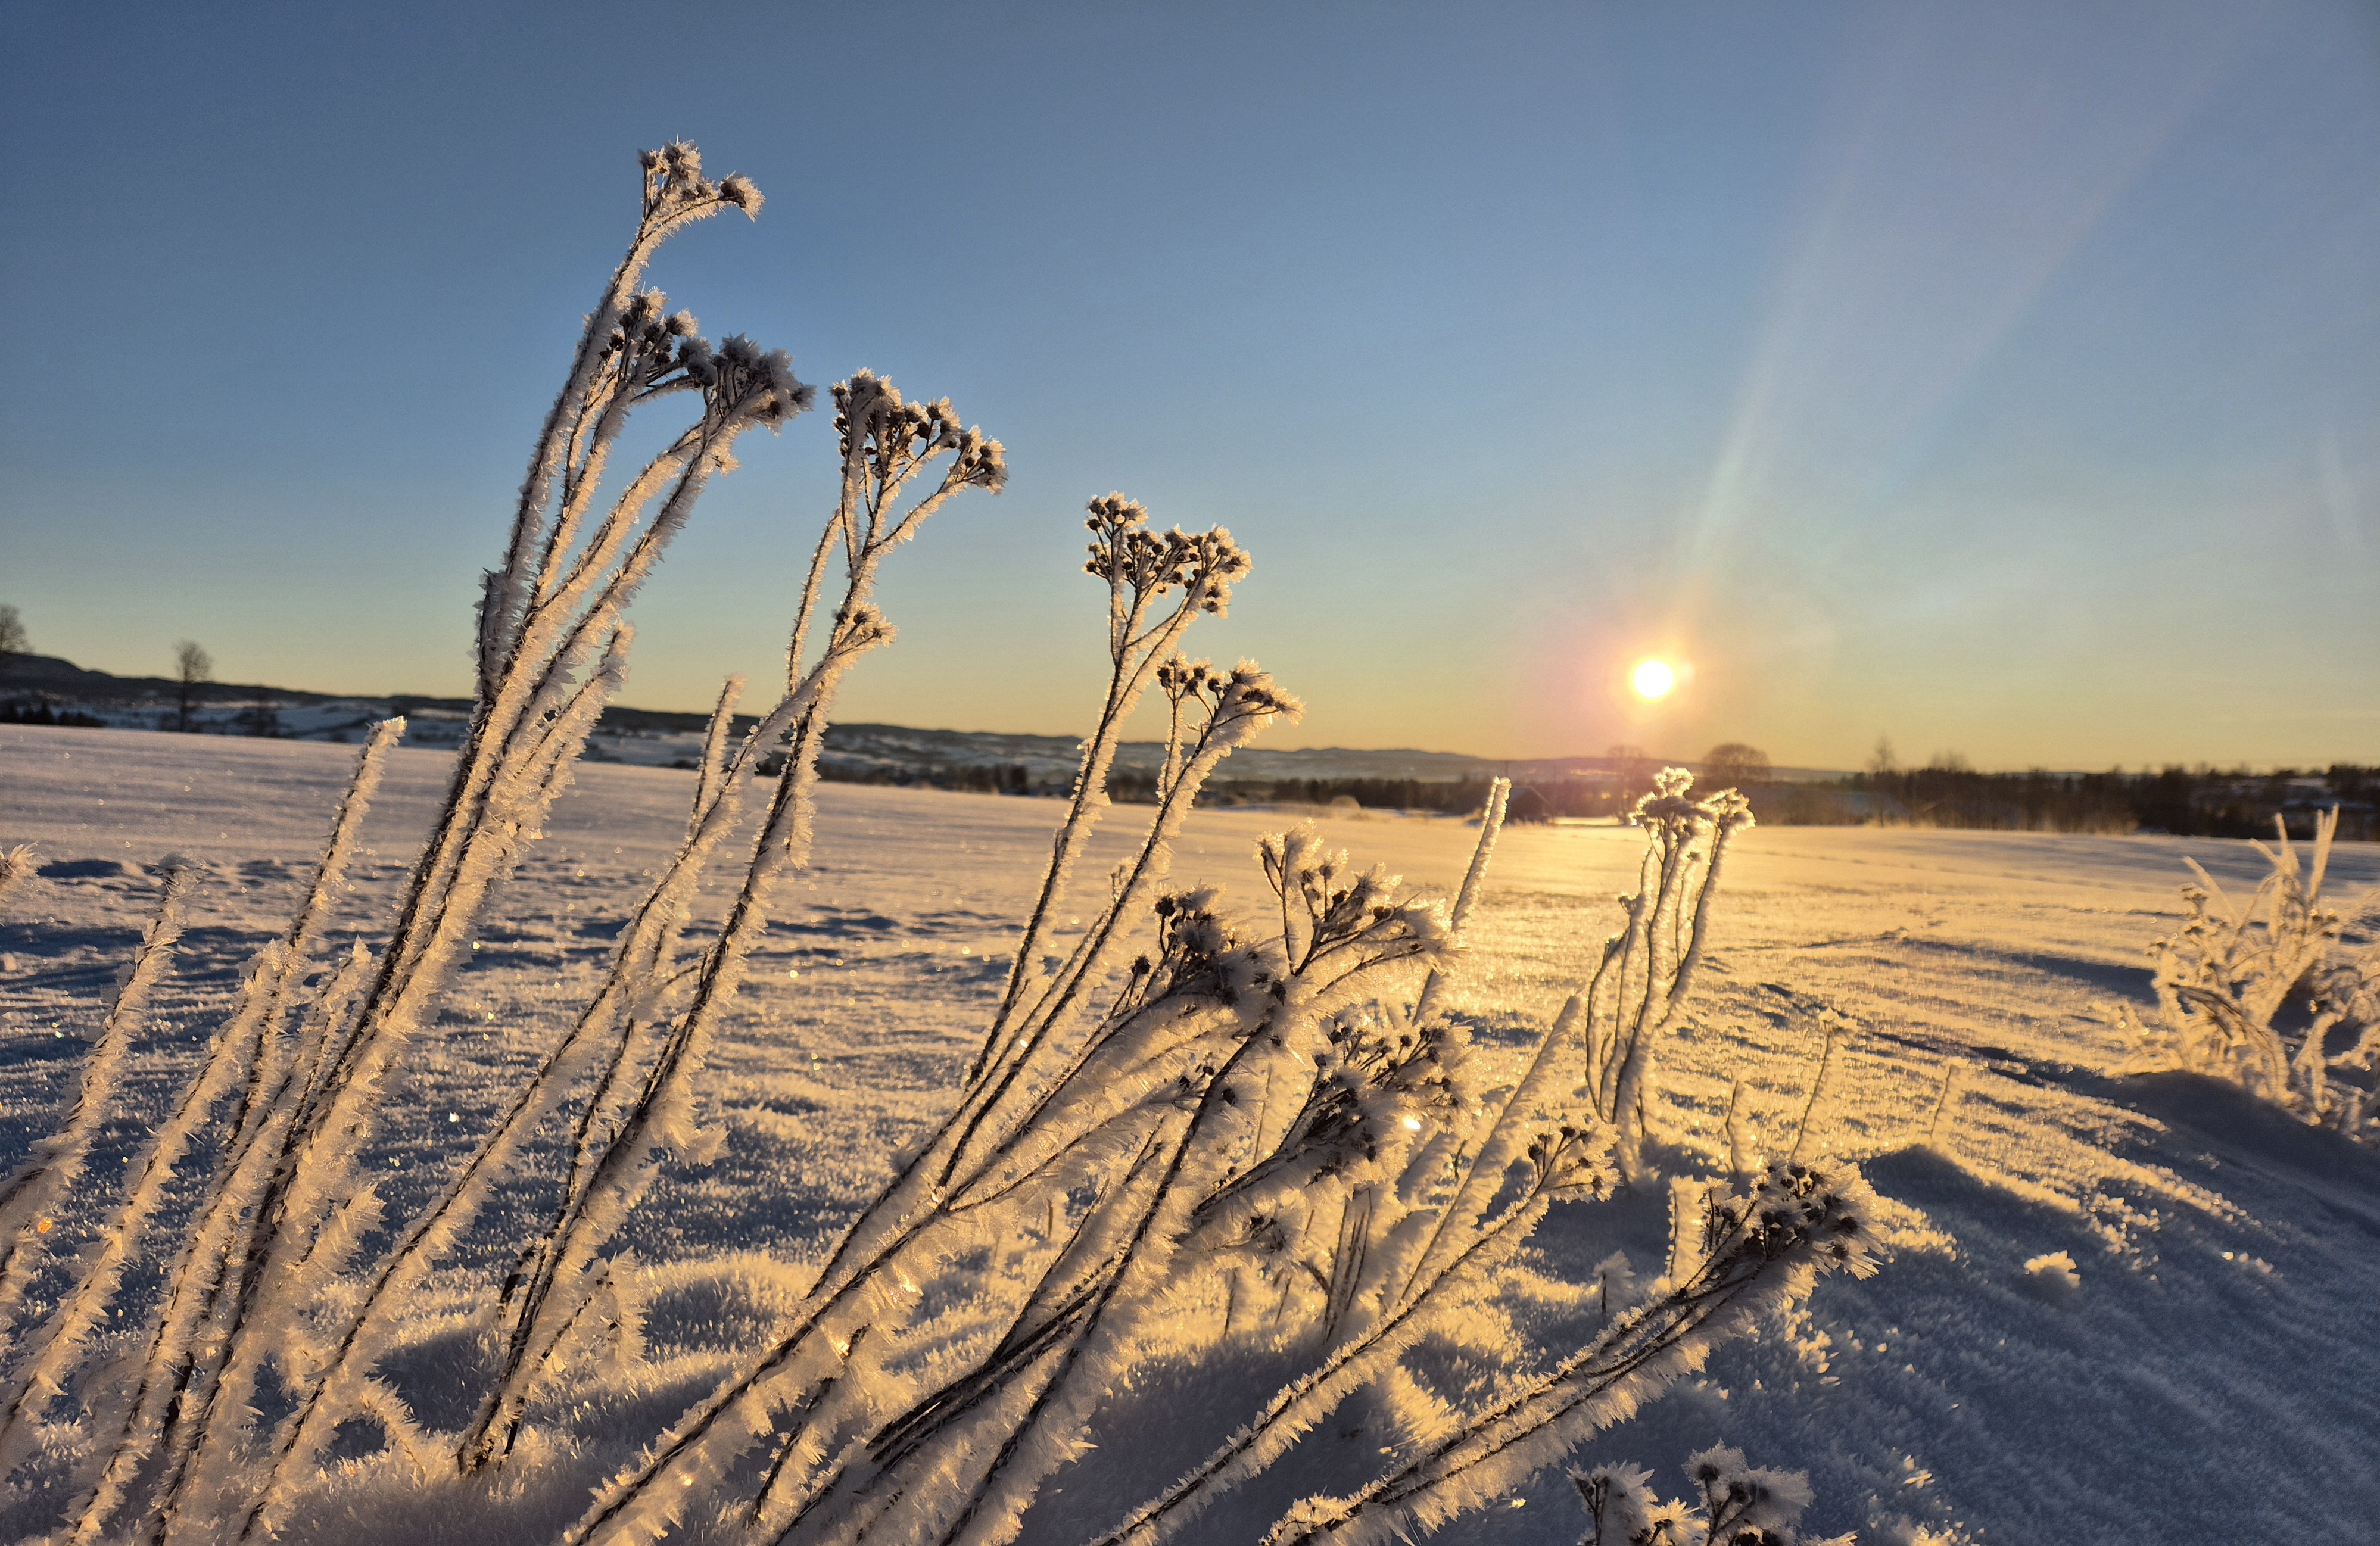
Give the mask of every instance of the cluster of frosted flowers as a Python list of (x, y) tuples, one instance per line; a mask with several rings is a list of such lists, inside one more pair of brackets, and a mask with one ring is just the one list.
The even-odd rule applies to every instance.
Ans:
[(863, 369), (832, 388), (840, 448), (847, 467), (860, 455), (871, 478), (880, 485), (897, 485), (912, 469), (945, 451), (954, 455), (954, 466), (946, 475), (946, 483), (999, 490), (1007, 477), (1002, 444), (962, 424), (947, 397), (929, 402), (908, 403), (889, 381)]
[(1356, 874), (1343, 850), (1327, 850), (1311, 822), (1295, 831), (1261, 838), (1257, 854), (1269, 883), (1281, 898), (1284, 921), (1283, 939), (1294, 971), (1304, 973), (1342, 951), (1372, 956), (1371, 948), (1390, 943), (1398, 955), (1436, 954), (1451, 948), (1450, 919), (1443, 899), (1403, 893), (1400, 877), (1378, 866)]
[(1712, 1199), (1706, 1221), (1705, 1250), (1714, 1260), (1734, 1256), (1769, 1262), (1807, 1246), (1828, 1269), (1839, 1268), (1863, 1279), (1875, 1272), (1879, 1244), (1874, 1226), (1875, 1197), (1856, 1170), (1814, 1166), (1781, 1160), (1771, 1163), (1747, 1194)]
[(668, 312), (666, 294), (657, 288), (641, 291), (627, 300), (602, 347), (602, 360), (613, 395), (638, 401), (675, 390), (693, 389), (704, 393), (707, 413), (717, 421), (735, 417), (774, 429), (812, 405), (816, 389), (795, 379), (789, 355), (783, 350), (765, 351), (743, 335), (731, 335), (715, 347), (699, 334), (698, 320), (689, 311)]
[(648, 218), (667, 219), (710, 205), (725, 205), (755, 217), (763, 203), (762, 195), (750, 180), (737, 174), (714, 182), (703, 177), (700, 152), (695, 145), (679, 140), (655, 151), (641, 152), (638, 158), (645, 176), (645, 206)]
[(1735, 789), (1721, 790), (1699, 802), (1688, 797), (1694, 776), (1686, 769), (1671, 767), (1661, 770), (1654, 775), (1652, 791), (1637, 800), (1629, 817), (1633, 824), (1689, 834), (1700, 825), (1708, 824), (1730, 832), (1755, 824), (1749, 799)]
[(1153, 597), (1179, 586), (1200, 591), (1199, 610), (1221, 615), (1228, 607), (1231, 583), (1247, 573), (1251, 561), (1222, 527), (1194, 535), (1176, 529), (1161, 534), (1148, 530), (1146, 506), (1116, 493), (1090, 501), (1086, 528), (1094, 533), (1085, 572), (1128, 590), (1138, 598)]
[[(1599, 1467), (1572, 1476), (1591, 1520), (1581, 1546), (1803, 1546), (1796, 1527), (1813, 1498), (1805, 1473), (1751, 1467), (1739, 1449), (1717, 1445), (1691, 1455), (1684, 1468), (1699, 1497), (1694, 1503), (1659, 1500), (1645, 1469), (1627, 1463)], [(1806, 1546), (1835, 1546), (1815, 1540)]]
[(1204, 680), (1188, 684), (1183, 699), (1204, 702), (1208, 708), (1208, 721), (1212, 733), (1227, 732), (1247, 721), (1267, 721), (1278, 715), (1294, 717), (1303, 713), (1303, 701), (1277, 686), (1269, 675), (1249, 661), (1242, 661), (1228, 673), (1216, 672), (1202, 663), (1189, 663), (1188, 670), (1206, 670)]

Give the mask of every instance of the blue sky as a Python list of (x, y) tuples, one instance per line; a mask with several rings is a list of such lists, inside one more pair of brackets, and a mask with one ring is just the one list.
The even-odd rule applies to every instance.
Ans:
[[(225, 679), (355, 691), (467, 691), (469, 604), (575, 333), (634, 220), (636, 150), (684, 136), (770, 196), (758, 225), (713, 220), (673, 242), (652, 276), (712, 333), (748, 332), (822, 384), (867, 366), (957, 408), (1010, 448), (1009, 490), (956, 503), (894, 565), (881, 596), (903, 637), (853, 679), (845, 716), (966, 729), (1084, 729), (1099, 665), (1099, 598), (1078, 566), (1082, 502), (1119, 488), (1172, 525), (1229, 525), (1257, 565), (1201, 653), (1260, 658), (1311, 710), (1277, 745), (1419, 746), (1518, 757), (1749, 740), (1786, 764), (1857, 765), (1882, 734), (1909, 760), (1954, 749), (1982, 766), (2380, 761), (2380, 8), (2301, 5), (1298, 6), (0, 6), (11, 177), (0, 264), (18, 311), (18, 367), (0, 381), (0, 587), (42, 651), (128, 675), (163, 672), (176, 639), (201, 639)], [(799, 564), (833, 493), (832, 432), (818, 413), (746, 446), (644, 596), (628, 703), (699, 708), (727, 671), (773, 672)], [(1649, 711), (1619, 687), (1645, 652), (1687, 663), (1686, 688)]]

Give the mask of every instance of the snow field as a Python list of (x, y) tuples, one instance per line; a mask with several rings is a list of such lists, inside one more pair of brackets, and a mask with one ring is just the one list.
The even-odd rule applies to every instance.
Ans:
[[(2246, 890), (2264, 863), (2245, 844), (1802, 827), (1751, 831), (1731, 850), (1697, 1002), (1658, 1068), (1655, 1130), (1719, 1165), (1731, 1091), (1746, 1135), (1769, 1154), (1803, 1144), (1859, 1160), (1886, 1198), (1896, 1259), (1869, 1282), (1826, 1281), (1805, 1309), (1718, 1354), (1706, 1371), (1578, 1456), (1646, 1463), (1672, 1496), (1686, 1453), (1724, 1440), (1760, 1464), (1811, 1472), (1814, 1527), (1886, 1540), (1907, 1524), (1992, 1540), (2358, 1539), (2380, 1515), (2380, 1160), (2202, 1079), (2112, 1077), (2126, 1052), (2095, 1005), (2148, 999), (2147, 943), (2179, 917), (2184, 853)], [(992, 1004), (1060, 810), (1049, 801), (824, 785), (816, 859), (770, 931), (704, 1089), (731, 1132), (717, 1163), (671, 1173), (623, 1234), (649, 1272), (643, 1355), (540, 1420), (501, 1503), (409, 1489), (362, 1453), (304, 1531), (346, 1540), (535, 1539), (536, 1522), (575, 1516), (591, 1481), (698, 1393), (886, 1173), (890, 1155), (948, 1102)], [(62, 1245), (88, 1233), (131, 1136), (186, 1071), (248, 957), (294, 905), (353, 759), (339, 746), (0, 726), (0, 846), (34, 843), (48, 872), (0, 906), (0, 1166), (46, 1132), (157, 892), (151, 869), (174, 855), (199, 868), (177, 958)], [(441, 1028), (391, 1106), (380, 1154), (393, 1212), (426, 1195), (440, 1165), (582, 997), (638, 886), (682, 834), (690, 773), (587, 763), (490, 914)], [(1637, 833), (1566, 826), (1506, 830), (1448, 1004), (1475, 1025), (1483, 1057), (1506, 1056), (1585, 973), (1636, 868)], [(1497, 1301), (1495, 1338), (1559, 1349), (1596, 1324), (1615, 1250), (1647, 1282), (1662, 1269), (1666, 1197), (1557, 1213)], [(443, 785), (445, 753), (395, 752), (334, 938), (379, 928)], [(1169, 1369), (1160, 1360), (1117, 1396), (1102, 1435), (1235, 1421), (1275, 1371)], [(1071, 1540), (1113, 1493), (1146, 1494), (1176, 1448), (1112, 1442), (1054, 1479), (1026, 1539)], [(1475, 834), (1453, 821), (1326, 819), (1328, 840), (1441, 890), (1459, 883)], [(395, 1377), (422, 1424), (442, 1427), (439, 1369), (464, 1357), (452, 1309), (485, 1291), (488, 1257), (467, 1255), (427, 1303)], [(1279, 812), (1200, 811), (1175, 847), (1175, 882), (1219, 881), (1245, 907), (1261, 891), (1250, 853)], [(1549, 1472), (1502, 1507), (1451, 1527), (1452, 1539), (1575, 1540), (1584, 1522), (1568, 1481)], [(1427, 1391), (1353, 1403), (1293, 1460), (1301, 1488), (1427, 1406)], [(2380, 850), (2342, 844), (2331, 889), (2349, 897), (2380, 881)], [(1124, 852), (1137, 811), (1114, 808), (1093, 842), (1086, 880)], [(1437, 1348), (1432, 1379), (1490, 1379), (1475, 1348)], [(1264, 1498), (1205, 1524), (1200, 1539), (1243, 1540)], [(0, 1500), (0, 1538), (32, 1528), (40, 1499)], [(1829, 1075), (1814, 1105), (1810, 1087), (1831, 1024)], [(953, 1305), (952, 1345), (981, 1333)]]

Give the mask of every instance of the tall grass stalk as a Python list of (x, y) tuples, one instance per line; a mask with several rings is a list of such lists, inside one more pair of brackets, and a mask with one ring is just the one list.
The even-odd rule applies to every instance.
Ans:
[[(99, 1035), (85, 1059), (79, 1088), (58, 1132), (37, 1146), (25, 1163), (0, 1186), (0, 1328), (12, 1326), (32, 1278), (60, 1201), (87, 1169), (92, 1143), (108, 1112), (125, 1068), (128, 1043), (139, 1028), (157, 984), (170, 968), (173, 947), (182, 932), (182, 915), (190, 887), (188, 870), (176, 867), (165, 871), (157, 907), (129, 963), (119, 973)], [(12, 870), (30, 868), (30, 849), (18, 849), (29, 860), (9, 865)]]
[(1635, 1181), (1645, 1175), (1646, 1115), (1655, 1051), (1674, 1028), (1703, 960), (1717, 883), (1729, 846), (1736, 834), (1754, 823), (1749, 804), (1740, 793), (1726, 789), (1697, 802), (1688, 797), (1693, 777), (1682, 769), (1666, 769), (1656, 775), (1654, 791), (1639, 801), (1632, 819), (1649, 834), (1635, 893), (1619, 898), (1626, 913), (1622, 928), (1607, 941), (1581, 1004), (1585, 1075), (1596, 1114), (1615, 1131), (1618, 1161), (1624, 1179)]
[[(639, 227), (584, 328), (568, 376), (539, 437), (503, 566), (488, 577), (480, 611), (480, 701), (444, 804), (378, 957), (333, 973), (301, 1007), (310, 950), (390, 730), (369, 749), (300, 915), (251, 969), (237, 1010), (128, 1195), (112, 1236), (127, 1243), (153, 1225), (164, 1179), (226, 1094), (236, 1097), (215, 1137), (216, 1162), (198, 1209), (186, 1219), (144, 1354), (92, 1387), (100, 1460), (75, 1509), (74, 1537), (218, 1538), (224, 1500), (244, 1497), (258, 1437), (252, 1394), (266, 1371), (302, 1395), (323, 1370), (310, 1314), (379, 1220), (379, 1199), (354, 1163), (376, 1127), (383, 1083), (434, 1004), (493, 883), (538, 831), (599, 714), (623, 678), (630, 636), (622, 612), (746, 428), (780, 425), (810, 401), (784, 358), (733, 337), (714, 350), (690, 317), (637, 284), (656, 248), (683, 226), (730, 207), (757, 212), (759, 195), (741, 177), (710, 182), (690, 145), (646, 155)], [(697, 414), (603, 508), (597, 503), (611, 449), (634, 408), (682, 392), (698, 399)], [(72, 1311), (114, 1297), (114, 1277), (92, 1273), (19, 1369), (53, 1370), (82, 1338)], [(39, 1415), (19, 1392), (8, 1420), (18, 1429)]]

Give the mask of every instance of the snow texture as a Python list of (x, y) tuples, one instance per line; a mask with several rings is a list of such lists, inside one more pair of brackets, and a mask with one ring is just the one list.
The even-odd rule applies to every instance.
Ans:
[[(2181, 920), (2185, 856), (2229, 888), (2252, 891), (2270, 867), (2240, 843), (1851, 829), (1758, 829), (1736, 838), (1693, 1002), (1663, 1047), (1646, 1126), (1668, 1171), (1741, 1169), (1729, 1148), (1856, 1158), (1879, 1193), (1884, 1270), (1864, 1282), (1834, 1277), (1572, 1457), (1578, 1467), (1641, 1465), (1666, 1478), (1718, 1443), (1811, 1479), (1804, 1528), (1888, 1540), (1956, 1528), (1976, 1540), (2356, 1538), (2380, 1512), (2369, 1414), (2380, 1360), (2366, 1318), (2380, 1291), (2380, 1160), (2209, 1077), (2118, 1075), (2132, 1049), (2106, 1009), (2148, 1010), (2146, 946)], [(477, 1233), (416, 1293), (382, 1361), (384, 1431), (346, 1434), (353, 1458), (285, 1524), (291, 1540), (544, 1540), (579, 1515), (589, 1489), (709, 1387), (807, 1286), (827, 1245), (947, 1106), (1006, 984), (1005, 964), (1047, 854), (1052, 807), (994, 797), (833, 785), (820, 787), (815, 853), (747, 955), (744, 995), (718, 1031), (698, 1094), (727, 1131), (708, 1167), (673, 1160), (620, 1228), (615, 1347), (533, 1408), (504, 1481), (418, 1479), (397, 1431), (453, 1435), (472, 1418), (447, 1396), (480, 1353), (471, 1319), (510, 1265)], [(65, 1290), (251, 975), (310, 885), (354, 758), (340, 748), (129, 733), (0, 727), (0, 845), (37, 848), (0, 910), (0, 1170), (13, 1176), (62, 1128), (87, 1137), (86, 1182), (58, 1195), (28, 1288), (38, 1299)], [(464, 949), (443, 1012), (362, 1162), (392, 1217), (418, 1211), (601, 979), (627, 915), (683, 845), (698, 773), (585, 765)], [(1588, 971), (1642, 854), (1638, 833), (1566, 826), (1505, 831), (1441, 993), (1471, 1037), (1482, 1089), (1518, 1078), (1521, 1051)], [(1025, 1540), (1080, 1540), (1168, 1486), (1280, 1387), (1278, 1369), (1176, 1366), (1151, 1357), (1089, 1403), (1094, 1449), (1064, 1455), (1022, 1521)], [(1656, 1290), (1671, 1245), (1665, 1187), (1589, 1209), (1557, 1202), (1530, 1247), (1498, 1272), (1478, 1312), (1526, 1346), (1577, 1348)], [(1503, 1377), (1456, 1341), (1417, 1348), (1411, 1375), (1353, 1399), (1300, 1439), (1288, 1465), (1215, 1503), (1186, 1538), (1248, 1540), (1297, 1499), (1358, 1484), (1380, 1447), (1425, 1435), (1448, 1397)], [(394, 750), (322, 936), (336, 952), (382, 924), (452, 773), (450, 756)], [(1477, 831), (1446, 820), (1368, 818), (1326, 824), (1322, 836), (1451, 895), (1464, 879)], [(1572, 1542), (1587, 1528), (1576, 1490), (1556, 1467), (1505, 1479), (1493, 1507), (1450, 1522), (1440, 1539)], [(1226, 912), (1265, 895), (1252, 855), (1271, 812), (1196, 812), (1171, 841), (1176, 871), (1223, 883)], [(0, 1501), (0, 1540), (47, 1528), (39, 1453)], [(2380, 882), (2380, 852), (2337, 845), (2330, 885), (2351, 895)], [(138, 1000), (110, 993), (146, 938), (172, 958)], [(714, 877), (691, 899), (690, 943), (713, 938), (733, 887)], [(1079, 861), (1095, 873), (1128, 857), (1131, 834), (1097, 832)], [(1053, 973), (1091, 915), (1061, 906), (1050, 925)], [(953, 1351), (993, 1334), (956, 1302), (942, 1309)], [(177, 939), (157, 930), (166, 873), (182, 875)], [(1837, 1026), (1824, 1101), (1810, 1098), (1829, 1017)], [(186, 1206), (196, 1182), (186, 1167), (150, 1182)], [(532, 1168), (565, 1163), (550, 1137), (529, 1142)]]

